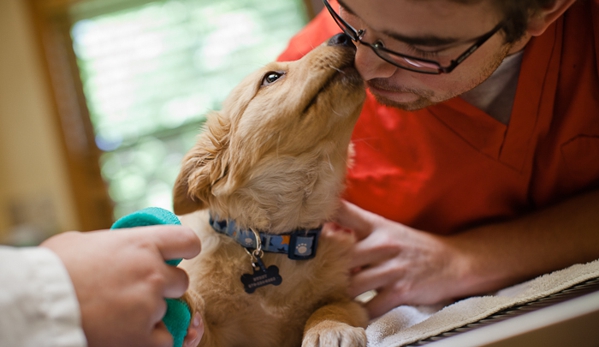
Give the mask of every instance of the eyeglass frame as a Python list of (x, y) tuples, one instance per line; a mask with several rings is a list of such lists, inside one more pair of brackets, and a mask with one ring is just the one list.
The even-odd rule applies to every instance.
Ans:
[[(444, 73), (447, 74), (451, 72), (496, 33), (505, 26), (505, 20), (498, 23), (492, 30), (473, 40), (476, 40), (473, 45), (455, 59), (451, 61), (450, 65), (444, 67), (437, 61), (421, 58), (417, 58), (390, 50), (377, 43), (372, 44), (364, 41), (362, 39), (366, 32), (365, 28), (357, 30), (343, 19), (338, 13), (333, 10), (328, 0), (322, 0), (324, 5), (344, 34), (348, 35), (354, 42), (358, 42), (371, 48), (376, 55), (388, 63), (400, 68), (418, 73), (439, 75)], [(434, 65), (437, 67), (438, 71), (428, 71), (413, 69), (398, 64), (380, 54), (379, 50), (406, 60), (407, 59)]]

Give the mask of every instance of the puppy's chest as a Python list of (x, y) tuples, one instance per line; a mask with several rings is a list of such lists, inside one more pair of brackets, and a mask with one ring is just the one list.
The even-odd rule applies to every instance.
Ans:
[(265, 267), (276, 266), (283, 281), (278, 285), (268, 284), (258, 287), (251, 293), (247, 292), (242, 281), (242, 276), (254, 273), (250, 257), (243, 247), (231, 239), (213, 232), (203, 234), (202, 242), (206, 247), (199, 256), (183, 264), (190, 276), (190, 291), (201, 298), (207, 329), (211, 335), (229, 341), (222, 346), (247, 345), (247, 341), (254, 341), (256, 346), (296, 346), (300, 343), (304, 325), (312, 313), (325, 304), (345, 296), (348, 283), (346, 249), (348, 245), (321, 238), (314, 258), (309, 260), (291, 260), (286, 254), (265, 253), (262, 259)]
[(257, 340), (264, 337), (254, 335), (253, 331), (271, 331), (270, 338), (285, 331), (289, 334), (300, 334), (307, 319), (326, 299), (331, 293), (332, 285), (325, 279), (326, 274), (319, 274), (317, 263), (312, 260), (299, 261), (288, 259), (285, 255), (273, 254), (264, 254), (263, 261), (266, 267), (278, 267), (282, 281), (279, 285), (268, 284), (258, 287), (251, 293), (247, 292), (242, 281), (242, 276), (253, 273), (250, 257), (243, 251), (234, 253), (229, 250), (220, 254), (213, 254), (203, 265), (207, 277), (192, 279), (197, 286), (198, 291), (205, 301), (205, 314), (208, 325), (221, 332), (234, 330), (243, 335)]

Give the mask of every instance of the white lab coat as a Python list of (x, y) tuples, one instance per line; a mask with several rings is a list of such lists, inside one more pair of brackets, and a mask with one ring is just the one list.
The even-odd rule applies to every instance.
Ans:
[(0, 246), (0, 347), (86, 347), (87, 343), (81, 326), (80, 311), (79, 306), (73, 286), (67, 271), (58, 256), (48, 249), (40, 247), (32, 248), (16, 248)]

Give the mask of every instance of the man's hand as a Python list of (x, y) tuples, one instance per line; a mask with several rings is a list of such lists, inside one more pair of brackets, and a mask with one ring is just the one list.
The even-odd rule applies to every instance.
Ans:
[(359, 241), (353, 249), (351, 257), (352, 279), (351, 277), (350, 295), (356, 296), (367, 291), (375, 289), (378, 293), (366, 306), (372, 318), (379, 316), (401, 304), (421, 305), (426, 304), (436, 304), (452, 298), (451, 283), (459, 279), (460, 274), (458, 256), (444, 241), (442, 237), (415, 230), (364, 210), (348, 202), (344, 202), (337, 216), (337, 224), (354, 231)]
[(167, 265), (164, 261), (177, 258), (192, 258), (200, 252), (200, 241), (191, 229), (181, 226), (161, 225), (114, 231), (99, 231), (83, 233), (71, 232), (60, 234), (49, 239), (40, 245), (50, 249), (57, 254), (64, 264), (72, 280), (81, 309), (82, 323), (89, 347), (101, 346), (122, 347), (142, 346), (147, 347), (172, 346), (172, 337), (161, 320), (166, 310), (165, 298), (178, 298), (187, 290), (189, 280), (186, 273), (181, 269)]
[(588, 262), (599, 258), (599, 215), (597, 211), (599, 204), (599, 191), (591, 191), (574, 197), (541, 210), (506, 221), (482, 225), (447, 236), (437, 235), (413, 229), (364, 210), (344, 201), (336, 219), (337, 225), (353, 230), (359, 240), (352, 250), (352, 274), (350, 290), (351, 295), (357, 295), (376, 288), (378, 295), (365, 305), (373, 319), (402, 304), (417, 305), (446, 303), (450, 300), (493, 292), (500, 289), (573, 264)]
[(195, 312), (190, 322), (190, 326), (188, 327), (188, 331), (183, 342), (183, 347), (194, 347), (198, 346), (201, 341), (205, 328), (202, 318), (199, 312)]

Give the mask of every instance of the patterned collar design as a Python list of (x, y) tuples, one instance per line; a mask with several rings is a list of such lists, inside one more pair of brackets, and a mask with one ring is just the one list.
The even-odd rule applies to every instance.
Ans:
[[(305, 260), (313, 258), (316, 254), (318, 240), (322, 227), (314, 229), (308, 229), (298, 230), (288, 233), (278, 235), (274, 235), (260, 232), (259, 234), (261, 239), (262, 249), (266, 252), (282, 253), (287, 254), (290, 259), (297, 260)], [(233, 220), (219, 220), (210, 214), (210, 224), (215, 231), (233, 238), (236, 242), (246, 248), (252, 249), (256, 249), (256, 241), (254, 233), (250, 230), (242, 230), (238, 228)]]

